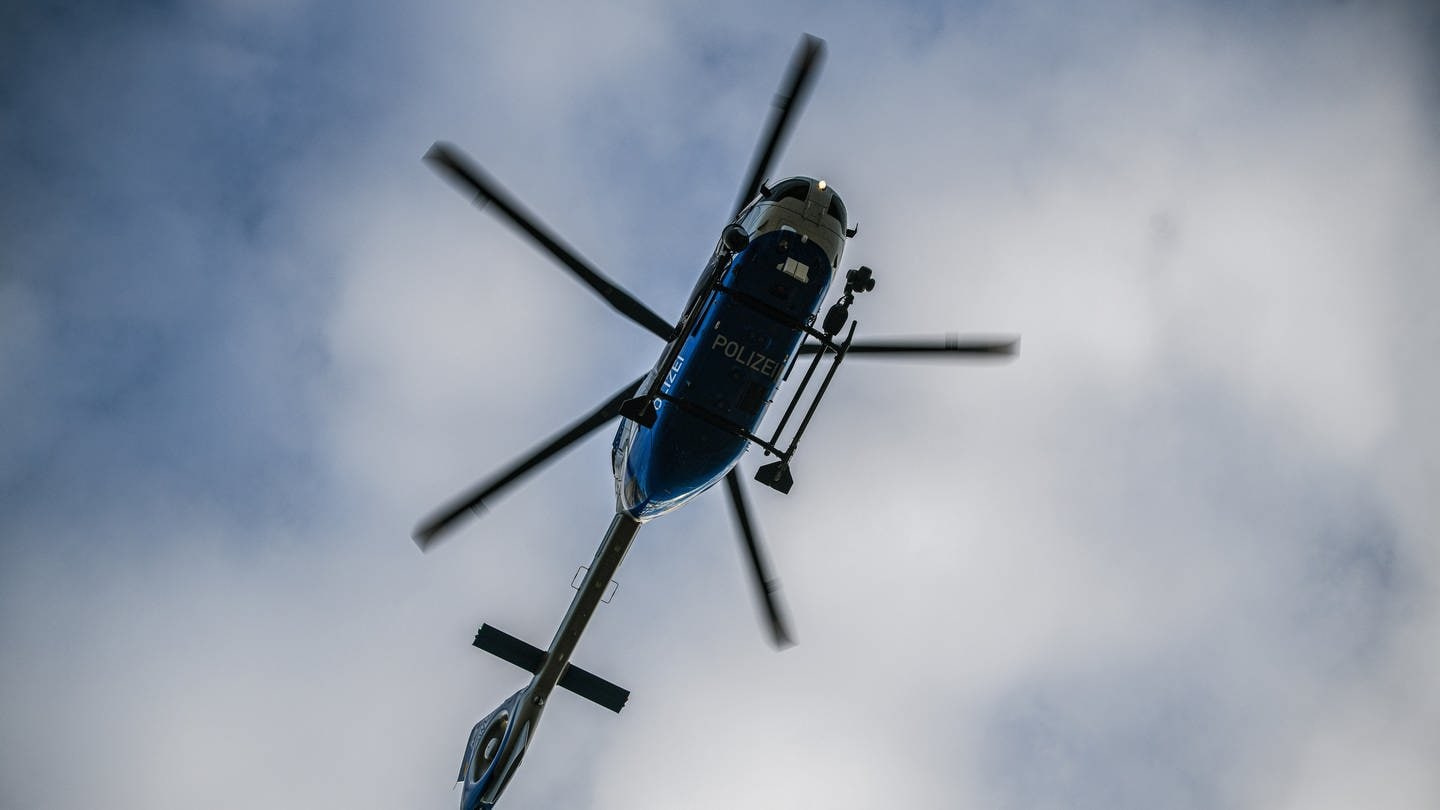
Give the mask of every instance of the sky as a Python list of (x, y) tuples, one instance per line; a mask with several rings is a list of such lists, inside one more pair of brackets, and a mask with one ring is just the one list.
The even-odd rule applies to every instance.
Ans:
[(10, 10), (0, 38), (0, 808), (417, 808), (454, 806), (453, 780), (470, 726), (527, 679), (468, 644), (482, 621), (544, 645), (613, 512), (607, 433), (598, 434), (425, 556), (408, 539), (420, 516), (606, 398), (653, 363), (661, 348), (435, 176), (419, 159), (435, 139), (464, 148), (602, 270), (673, 319), (719, 234), (791, 51), (803, 31), (827, 39), (828, 61), (776, 172), (827, 178), (860, 226), (844, 264), (874, 266), (879, 285), (852, 308), (864, 336), (957, 332), (1023, 335), (1020, 357), (1008, 364), (846, 363), (800, 448), (791, 495), (750, 487), (799, 644), (779, 654), (767, 646), (724, 499), (713, 493), (643, 529), (575, 660), (633, 693), (618, 717), (570, 695), (556, 698), (502, 807), (1432, 808), (1440, 805), (1440, 530), (1436, 300), (1440, 300), (1440, 16), (1419, 3), (1177, 2), (582, 4), (215, 2), (41, 3)]

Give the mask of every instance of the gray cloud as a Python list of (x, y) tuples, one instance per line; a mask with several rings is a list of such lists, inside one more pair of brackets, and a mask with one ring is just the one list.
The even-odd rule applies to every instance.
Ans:
[(1436, 634), (1435, 386), (1437, 213), (1434, 13), (1410, 7), (1112, 3), (1080, 14), (1056, 5), (765, 10), (716, 13), (639, 4), (605, 11), (450, 6), (398, 14), (389, 8), (215, 4), (118, 11), (76, 4), (21, 15), (5, 35), (0, 302), (0, 639), (10, 653), (0, 667), (0, 805), (20, 807), (119, 806), (435, 806), (444, 802), (468, 725), (521, 682), (517, 672), (464, 646), (480, 620), (543, 643), (564, 611), (573, 567), (588, 559), (611, 507), (603, 437), (590, 442), (436, 553), (421, 558), (404, 538), (420, 513), (599, 400), (651, 361), (655, 347), (428, 173), (417, 158), (436, 137), (461, 143), (587, 255), (669, 315), (689, 288), (731, 198), (795, 35), (809, 29), (830, 41), (830, 62), (780, 169), (830, 177), (862, 226), (846, 260), (876, 266), (881, 286), (855, 312), (872, 335), (962, 328), (1025, 333), (1022, 358), (998, 369), (846, 364), (800, 455), (794, 494), (754, 493), (802, 643), (778, 656), (763, 645), (723, 507), (710, 497), (645, 529), (580, 657), (635, 692), (619, 719), (566, 698), (551, 713), (506, 804), (695, 807), (726, 805), (1433, 807), (1440, 798)]

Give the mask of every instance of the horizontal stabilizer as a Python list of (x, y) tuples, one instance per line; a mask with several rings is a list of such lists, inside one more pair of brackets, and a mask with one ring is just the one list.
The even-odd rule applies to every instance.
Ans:
[[(485, 623), (477, 632), (472, 646), (490, 653), (533, 674), (539, 672), (545, 661), (546, 652)], [(612, 711), (619, 713), (628, 700), (629, 691), (624, 689), (572, 664), (567, 666), (561, 675), (557, 685)]]
[(472, 646), (490, 653), (533, 674), (538, 672), (543, 663), (545, 655), (544, 651), (485, 623), (477, 632)]
[(558, 685), (605, 708), (617, 713), (621, 711), (628, 699), (629, 691), (573, 665), (568, 665), (559, 680)]

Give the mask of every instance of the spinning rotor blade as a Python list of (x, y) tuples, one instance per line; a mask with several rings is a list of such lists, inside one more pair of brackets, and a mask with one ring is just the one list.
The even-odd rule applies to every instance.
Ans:
[(758, 536), (751, 523), (741, 480), (736, 469), (731, 469), (726, 478), (727, 487), (740, 531), (747, 551), (755, 581), (772, 636), (773, 643), (779, 650), (794, 644), (778, 600), (779, 581), (772, 577), (768, 569)]
[(802, 39), (793, 56), (780, 90), (773, 101), (771, 115), (765, 131), (765, 135), (759, 143), (733, 211), (731, 219), (756, 195), (767, 176), (774, 158), (783, 144), (794, 116), (803, 107), (824, 53), (824, 41), (807, 34)]
[[(855, 342), (850, 345), (846, 355), (878, 355), (944, 358), (948, 356), (975, 355), (994, 357), (1011, 357), (1018, 351), (1019, 337), (979, 338), (962, 339), (957, 335), (952, 334), (941, 337), (887, 339)], [(800, 354), (811, 355), (823, 350), (819, 344), (807, 343), (801, 347)]]
[(667, 342), (675, 332), (673, 326), (629, 293), (601, 274), (556, 236), (534, 215), (528, 211), (497, 182), (466, 157), (457, 147), (436, 141), (424, 158), (439, 172), (445, 175), (460, 189), (476, 193), (475, 202), (482, 208), (491, 203), (503, 218), (525, 234), (600, 296), (616, 310)]
[(501, 473), (479, 484), (430, 516), (415, 528), (413, 538), (422, 551), (428, 550), (439, 534), (451, 527), (454, 522), (468, 512), (478, 513), (485, 508), (487, 500), (508, 487), (551, 458), (590, 434), (618, 415), (622, 403), (633, 395), (643, 381), (643, 376), (629, 384), (597, 409), (559, 434)]

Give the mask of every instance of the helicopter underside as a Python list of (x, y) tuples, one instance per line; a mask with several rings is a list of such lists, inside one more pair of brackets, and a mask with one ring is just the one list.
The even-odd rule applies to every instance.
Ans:
[(716, 288), (708, 296), (671, 367), (665, 370), (653, 426), (645, 429), (626, 419), (616, 434), (613, 460), (618, 510), (642, 522), (678, 508), (723, 478), (745, 452), (749, 436), (758, 426), (778, 388), (833, 274), (827, 254), (816, 242), (792, 230), (777, 230), (757, 236), (733, 261)]

